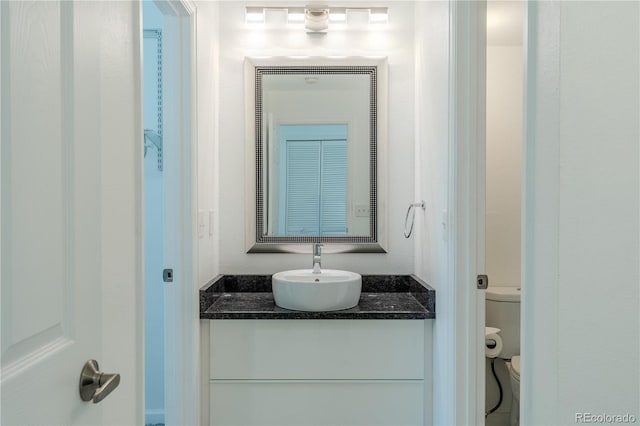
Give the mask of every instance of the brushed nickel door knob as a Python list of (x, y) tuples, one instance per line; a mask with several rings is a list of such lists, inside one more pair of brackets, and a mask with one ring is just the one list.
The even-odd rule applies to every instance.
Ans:
[(93, 403), (98, 403), (108, 396), (120, 383), (120, 374), (115, 374), (103, 373), (99, 371), (99, 366), (96, 360), (88, 360), (85, 364), (81, 372), (79, 386), (79, 390), (80, 396), (83, 401), (88, 401), (93, 400)]

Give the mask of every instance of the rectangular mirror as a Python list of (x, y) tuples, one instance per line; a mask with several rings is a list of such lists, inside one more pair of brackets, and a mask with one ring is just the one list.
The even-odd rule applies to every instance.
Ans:
[(247, 178), (247, 236), (248, 252), (308, 251), (307, 246), (315, 242), (324, 242), (330, 251), (371, 252), (384, 252), (384, 215), (386, 194), (380, 178), (384, 176), (386, 119), (386, 60), (374, 58), (352, 58), (338, 59), (316, 58), (297, 59), (285, 58), (247, 58), (245, 62), (245, 83), (247, 110), (247, 163), (251, 165)]

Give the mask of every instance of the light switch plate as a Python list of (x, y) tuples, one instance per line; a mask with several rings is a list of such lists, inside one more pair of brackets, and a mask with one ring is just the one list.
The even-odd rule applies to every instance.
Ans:
[(205, 222), (206, 218), (205, 211), (203, 210), (198, 210), (198, 238), (204, 238), (205, 234), (206, 224)]
[(361, 205), (355, 205), (354, 209), (355, 217), (369, 217), (370, 213), (369, 206), (364, 204), (359, 204)]

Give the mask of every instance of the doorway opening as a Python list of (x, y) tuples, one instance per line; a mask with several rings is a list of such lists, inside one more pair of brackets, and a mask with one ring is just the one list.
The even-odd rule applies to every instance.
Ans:
[(518, 424), (519, 401), (520, 317), (521, 258), (522, 154), (524, 131), (524, 34), (525, 2), (503, 2), (489, 0), (487, 4), (486, 87), (486, 190), (485, 213), (485, 250), (486, 272), (489, 276), (489, 287), (486, 291), (486, 326), (500, 328), (501, 348), (499, 352), (489, 349), (485, 364), (485, 409), (488, 414), (485, 421), (486, 426), (514, 426)]
[(163, 47), (163, 14), (151, 1), (143, 1), (143, 68), (144, 142), (144, 216), (145, 230), (144, 241), (145, 263), (144, 303), (145, 343), (145, 425), (165, 425), (165, 294), (162, 273), (165, 263), (164, 253), (165, 235), (164, 209), (163, 138), (163, 75), (162, 71)]
[(145, 266), (144, 300), (145, 384), (144, 413), (146, 425), (183, 424), (196, 424), (198, 378), (197, 374), (198, 364), (197, 324), (192, 320), (197, 314), (197, 292), (193, 289), (195, 228), (192, 219), (195, 208), (195, 142), (194, 97), (195, 43), (195, 7), (189, 0), (145, 1), (141, 2), (143, 27), (142, 61), (144, 134), (141, 139), (144, 152), (144, 237)]

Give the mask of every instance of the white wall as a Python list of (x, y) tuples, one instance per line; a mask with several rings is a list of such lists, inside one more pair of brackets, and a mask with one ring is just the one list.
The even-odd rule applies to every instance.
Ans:
[(522, 44), (518, 45), (487, 45), (487, 53), (486, 168), (486, 270), (492, 286), (520, 286), (521, 203), (523, 111), (523, 73), (524, 61)]
[[(197, 4), (196, 40), (197, 70), (197, 94), (197, 168), (197, 210), (198, 221), (203, 223), (198, 238), (198, 287), (203, 286), (219, 273), (219, 231), (217, 227), (219, 215), (218, 204), (219, 195), (216, 190), (219, 176), (218, 136), (219, 132), (218, 104), (219, 100), (218, 67), (219, 60), (218, 41), (218, 2), (200, 1)], [(210, 216), (214, 220), (209, 223)]]
[(453, 304), (453, 289), (448, 277), (448, 229), (442, 225), (448, 215), (449, 145), (449, 4), (445, 1), (416, 2), (415, 11), (415, 71), (416, 82), (415, 105), (416, 110), (415, 165), (415, 199), (426, 201), (426, 211), (417, 210), (413, 240), (415, 253), (414, 273), (437, 290), (437, 319), (433, 324), (433, 402), (426, 400), (426, 404), (433, 404), (433, 424), (444, 424), (453, 417), (455, 396), (450, 390), (454, 390), (451, 380), (455, 372), (452, 353), (455, 330)]
[[(323, 254), (323, 265), (330, 268), (349, 269), (367, 274), (384, 273), (411, 273), (413, 269), (413, 244), (402, 237), (402, 229), (406, 207), (413, 197), (414, 76), (413, 55), (413, 4), (409, 2), (393, 2), (390, 6), (389, 24), (384, 29), (331, 31), (325, 36), (310, 36), (302, 29), (273, 28), (249, 29), (244, 22), (244, 7), (249, 4), (241, 1), (219, 1), (221, 19), (218, 24), (220, 45), (215, 53), (219, 58), (219, 86), (220, 90), (219, 137), (218, 166), (215, 170), (220, 207), (219, 215), (220, 273), (273, 273), (283, 269), (310, 267), (310, 255), (288, 254), (245, 254), (244, 161), (245, 157), (243, 87), (243, 61), (245, 56), (288, 56), (297, 55), (320, 56), (340, 55), (355, 56), (388, 56), (389, 60), (389, 227), (388, 254)], [(307, 3), (285, 1), (278, 5), (296, 4), (303, 5)], [(213, 121), (213, 116), (206, 119)]]
[(613, 415), (629, 413), (640, 419), (639, 284), (640, 280), (639, 207), (640, 179), (639, 148), (640, 3), (635, 2), (535, 2), (529, 4), (526, 103), (527, 117), (524, 208), (522, 347), (521, 395), (523, 424), (576, 424), (576, 412)]

